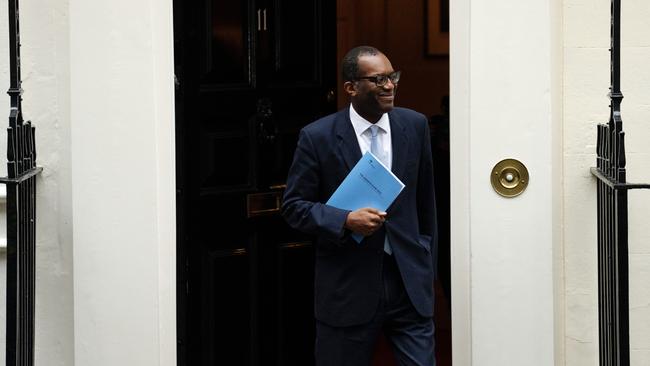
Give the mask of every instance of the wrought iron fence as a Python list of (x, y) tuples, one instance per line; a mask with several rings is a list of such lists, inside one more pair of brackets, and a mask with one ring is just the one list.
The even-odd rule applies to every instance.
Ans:
[(598, 232), (598, 275), (599, 357), (601, 366), (630, 366), (629, 329), (629, 279), (628, 256), (628, 189), (650, 189), (650, 184), (634, 184), (626, 182), (625, 136), (620, 108), (623, 97), (620, 88), (620, 48), (621, 0), (611, 0), (611, 55), (610, 118), (607, 124), (598, 125), (597, 136), (597, 166), (591, 168), (591, 172), (598, 180), (597, 186)]
[(36, 226), (35, 214), (36, 192), (36, 177), (43, 169), (36, 166), (35, 129), (29, 121), (24, 122), (22, 115), (21, 97), (20, 46), (18, 0), (8, 0), (9, 10), (9, 23), (10, 87), (8, 91), (10, 98), (10, 110), (7, 146), (7, 177), (0, 178), (0, 182), (7, 185), (7, 257), (6, 334), (6, 366), (31, 366), (34, 362), (34, 341), (35, 267), (35, 248)]

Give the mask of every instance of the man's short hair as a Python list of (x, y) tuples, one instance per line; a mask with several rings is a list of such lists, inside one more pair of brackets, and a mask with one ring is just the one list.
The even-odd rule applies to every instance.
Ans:
[(358, 76), (359, 69), (358, 64), (358, 59), (362, 56), (374, 56), (382, 53), (374, 47), (370, 46), (359, 46), (350, 50), (344, 57), (342, 61), (341, 68), (343, 82), (354, 81)]

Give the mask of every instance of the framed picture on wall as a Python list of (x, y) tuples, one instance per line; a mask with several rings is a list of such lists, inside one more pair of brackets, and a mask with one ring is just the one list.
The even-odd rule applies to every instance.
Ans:
[(449, 55), (449, 0), (425, 0), (425, 54), (429, 56), (445, 56)]

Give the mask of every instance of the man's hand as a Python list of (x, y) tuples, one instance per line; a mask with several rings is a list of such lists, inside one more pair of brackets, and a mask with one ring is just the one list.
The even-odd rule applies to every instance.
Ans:
[(345, 225), (345, 228), (365, 236), (369, 236), (382, 226), (386, 218), (386, 213), (372, 208), (361, 208), (348, 214)]

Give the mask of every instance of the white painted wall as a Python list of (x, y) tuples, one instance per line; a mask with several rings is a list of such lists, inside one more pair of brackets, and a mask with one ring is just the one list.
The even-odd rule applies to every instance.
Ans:
[[(596, 124), (607, 122), (609, 114), (608, 100), (609, 76), (609, 42), (610, 0), (566, 0), (564, 4), (564, 91), (564, 191), (564, 218), (566, 290), (566, 365), (597, 365), (598, 356), (597, 269), (595, 179), (589, 175), (589, 167), (595, 165)], [(622, 1), (622, 91), (625, 97), (621, 108), (626, 136), (628, 180), (634, 182), (650, 182), (650, 102), (650, 70), (647, 66), (650, 62), (650, 24), (646, 21), (650, 15), (650, 3), (644, 0)], [(633, 192), (629, 194), (630, 243), (630, 293), (631, 365), (650, 365), (650, 289), (646, 283), (650, 273), (650, 226), (646, 225), (650, 201), (650, 190)]]
[[(69, 58), (68, 5), (66, 0), (46, 0), (38, 2), (20, 1), (24, 100), (23, 107), (25, 118), (32, 120), (37, 129), (38, 164), (45, 169), (37, 181), (38, 199), (37, 211), (36, 304), (36, 363), (40, 365), (66, 366), (73, 365), (73, 353), (72, 231), (70, 153), (69, 82)], [(0, 109), (1, 119), (6, 125), (9, 108), (9, 97), (3, 92), (9, 88), (7, 5), (0, 7), (0, 76)], [(5, 257), (2, 252), (0, 263), (3, 296), (0, 306), (2, 313), (0, 328), (4, 340), (5, 321), (4, 317)], [(0, 139), (0, 174), (6, 175), (5, 156), (6, 136)], [(0, 225), (5, 228), (4, 216)], [(1, 352), (4, 361), (4, 346)]]
[[(472, 0), (452, 2), (452, 191), (452, 228), (455, 239), (452, 255), (454, 265), (454, 360), (457, 365), (529, 364), (540, 365), (598, 365), (595, 181), (588, 169), (595, 164), (596, 123), (608, 121), (610, 0), (568, 0), (552, 2), (549, 7), (541, 3), (523, 4), (507, 1), (485, 4)], [(623, 119), (627, 134), (628, 180), (635, 182), (650, 182), (650, 102), (650, 46), (649, 29), (650, 3), (641, 0), (623, 2), (622, 59)], [(646, 284), (650, 269), (650, 228), (647, 224), (650, 191), (635, 191), (630, 194), (630, 286), (631, 362), (634, 366), (650, 364), (650, 290)], [(520, 157), (531, 169), (531, 186), (521, 198), (508, 202), (491, 194), (485, 172), (498, 155)], [(545, 360), (533, 356), (545, 350), (549, 352)]]
[[(552, 365), (561, 355), (561, 350), (556, 350), (557, 319), (561, 317), (561, 277), (557, 276), (557, 253), (561, 248), (561, 193), (560, 178), (561, 124), (561, 63), (556, 16), (561, 13), (561, 2), (544, 0), (487, 2), (480, 0), (452, 1), (451, 99), (452, 179), (452, 264), (454, 365)], [(493, 190), (488, 179), (492, 168), (499, 160), (510, 157), (520, 159), (528, 168), (531, 177), (527, 192), (514, 199), (501, 198)]]
[[(454, 365), (597, 365), (595, 184), (587, 169), (594, 164), (595, 123), (607, 120), (609, 0), (502, 1), (460, 0), (452, 2), (452, 183), (454, 361)], [(25, 113), (37, 126), (39, 164), (46, 170), (39, 179), (36, 359), (41, 365), (175, 365), (175, 270), (172, 45), (171, 1), (46, 0), (42, 2), (21, 2)], [(623, 116), (627, 134), (629, 180), (650, 182), (650, 103), (650, 41), (649, 34), (650, 3), (644, 0), (628, 0), (623, 6)], [(646, 283), (650, 270), (650, 230), (646, 224), (650, 191), (630, 194), (631, 341), (633, 366), (650, 364), (650, 292)], [(493, 164), (506, 156), (521, 159), (531, 172), (531, 185), (523, 195), (510, 201), (494, 194), (487, 178)], [(8, 86), (8, 59), (0, 58), (0, 91)], [(6, 7), (0, 7), (0, 34), (6, 35)], [(0, 102), (8, 107), (8, 97), (0, 92)], [(6, 36), (0, 36), (0, 49), (6, 49)], [(0, 155), (4, 150), (4, 140), (0, 138)], [(5, 260), (0, 252), (0, 272)]]
[[(90, 1), (47, 0), (43, 2), (21, 2), (22, 60), (25, 116), (37, 125), (38, 164), (45, 170), (38, 180), (38, 198), (36, 334), (36, 365), (176, 365), (175, 294), (174, 140), (172, 30), (171, 1)], [(7, 6), (0, 8), (0, 49), (8, 50)], [(0, 61), (0, 89), (9, 88), (8, 51)], [(0, 309), (4, 308), (5, 256), (0, 252), (0, 277), (2, 292)], [(0, 312), (0, 340), (4, 340), (4, 311)], [(8, 116), (9, 98), (3, 92), (0, 99)], [(5, 153), (5, 139), (0, 139), (0, 155)], [(5, 165), (0, 163), (0, 174), (5, 175)]]
[(175, 296), (175, 189), (174, 146), (172, 1), (90, 0), (70, 0), (70, 29), (72, 173), (73, 184), (75, 364), (99, 366), (130, 365), (176, 365)]

